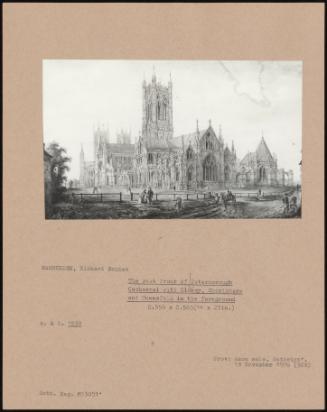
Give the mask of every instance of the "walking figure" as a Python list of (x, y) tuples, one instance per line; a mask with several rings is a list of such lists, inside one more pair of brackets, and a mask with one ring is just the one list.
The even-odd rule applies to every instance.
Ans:
[(289, 210), (289, 198), (286, 194), (283, 199), (283, 201), (285, 205), (285, 212), (287, 213)]
[(144, 190), (139, 193), (139, 197), (138, 201), (139, 205), (141, 203), (147, 203), (147, 193), (145, 188)]
[(182, 199), (181, 197), (177, 197), (176, 200), (175, 208), (176, 208), (177, 213), (179, 213), (181, 211), (182, 207)]
[(226, 212), (227, 208), (227, 195), (226, 193), (222, 193), (222, 200), (224, 205), (224, 209)]
[(215, 195), (215, 200), (217, 207), (219, 204), (220, 197), (218, 192), (216, 192)]
[(295, 211), (296, 213), (297, 205), (297, 198), (298, 197), (294, 196), (291, 198), (290, 205), (290, 212), (294, 213)]
[(147, 192), (147, 197), (149, 204), (152, 204), (152, 201), (154, 193), (151, 188), (150, 185)]
[(130, 194), (130, 199), (133, 200), (133, 196), (132, 191), (130, 185), (128, 189), (128, 190)]

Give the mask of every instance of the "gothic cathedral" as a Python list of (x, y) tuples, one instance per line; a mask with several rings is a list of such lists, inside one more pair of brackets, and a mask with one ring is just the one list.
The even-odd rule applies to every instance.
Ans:
[(98, 127), (94, 132), (94, 161), (85, 161), (83, 147), (80, 154), (80, 187), (132, 187), (143, 188), (149, 186), (158, 190), (170, 190), (221, 189), (235, 187), (274, 185), (293, 185), (293, 172), (277, 168), (277, 156), (272, 156), (263, 136), (256, 151), (248, 154), (240, 162), (237, 158), (234, 143), (229, 147), (224, 142), (220, 126), (217, 135), (213, 128), (210, 120), (207, 129), (200, 130), (197, 121), (194, 132), (174, 137), (173, 120), (173, 85), (170, 77), (167, 85), (162, 85), (153, 73), (151, 82), (144, 81), (142, 85), (143, 100), (142, 131), (135, 144), (131, 143), (131, 134), (124, 131), (118, 134), (116, 143), (110, 143), (108, 129)]

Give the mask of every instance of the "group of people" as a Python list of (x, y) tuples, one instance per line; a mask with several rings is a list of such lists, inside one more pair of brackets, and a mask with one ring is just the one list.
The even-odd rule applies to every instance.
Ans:
[(232, 200), (232, 201), (236, 199), (236, 197), (232, 192), (231, 190), (227, 190), (227, 192), (220, 193), (222, 194), (220, 195), (217, 191), (214, 196), (216, 205), (218, 206), (220, 204), (220, 200), (221, 200), (225, 210), (226, 210), (227, 206), (227, 202), (230, 200)]
[(295, 196), (290, 197), (286, 194), (285, 194), (282, 199), (282, 201), (285, 205), (284, 212), (287, 213), (292, 213), (296, 212), (297, 208), (297, 197)]
[(140, 192), (139, 196), (138, 203), (147, 203), (152, 204), (153, 197), (154, 193), (150, 186), (149, 187), (144, 189), (144, 190)]

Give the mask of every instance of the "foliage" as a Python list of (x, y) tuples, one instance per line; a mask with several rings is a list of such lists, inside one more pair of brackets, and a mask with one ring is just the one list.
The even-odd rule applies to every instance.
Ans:
[(57, 142), (51, 142), (46, 149), (48, 153), (52, 156), (51, 163), (52, 189), (53, 187), (53, 201), (55, 202), (61, 200), (62, 196), (66, 189), (65, 184), (67, 179), (66, 172), (70, 170), (70, 168), (68, 165), (71, 160), (71, 158), (67, 156), (67, 152), (65, 148), (61, 147)]

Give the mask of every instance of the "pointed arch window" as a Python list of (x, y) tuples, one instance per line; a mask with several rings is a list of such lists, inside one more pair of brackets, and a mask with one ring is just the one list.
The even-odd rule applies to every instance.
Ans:
[(226, 182), (228, 182), (230, 180), (231, 174), (230, 168), (227, 164), (224, 169), (224, 177)]
[(209, 133), (206, 137), (205, 144), (206, 151), (207, 150), (213, 150), (214, 148), (213, 142)]
[(203, 180), (206, 181), (216, 181), (217, 179), (217, 170), (216, 163), (215, 159), (213, 155), (208, 155), (205, 159), (203, 163)]
[(186, 154), (187, 160), (192, 160), (193, 158), (193, 151), (191, 147), (190, 146), (187, 150)]
[(151, 120), (152, 115), (151, 111), (152, 113), (152, 107), (150, 102), (147, 106), (147, 120)]
[(156, 112), (157, 114), (157, 119), (162, 120), (166, 120), (167, 118), (167, 105), (165, 101), (161, 101), (161, 100), (157, 102)]
[(165, 120), (167, 119), (167, 107), (166, 102), (163, 102), (162, 107), (162, 119)]

